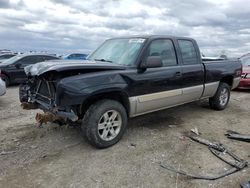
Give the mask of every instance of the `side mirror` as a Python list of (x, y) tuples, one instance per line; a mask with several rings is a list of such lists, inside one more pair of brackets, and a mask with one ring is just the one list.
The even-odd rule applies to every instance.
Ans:
[(20, 63), (16, 64), (15, 63), (15, 67), (18, 69), (20, 69), (21, 65)]
[(149, 56), (146, 60), (146, 62), (141, 65), (141, 68), (146, 68), (144, 69), (149, 68), (155, 68), (162, 67), (163, 65), (162, 60), (160, 56)]

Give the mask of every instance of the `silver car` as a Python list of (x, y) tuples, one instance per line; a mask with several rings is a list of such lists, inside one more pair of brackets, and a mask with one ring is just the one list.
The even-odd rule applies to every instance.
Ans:
[(0, 96), (4, 95), (6, 92), (6, 86), (4, 81), (0, 78)]

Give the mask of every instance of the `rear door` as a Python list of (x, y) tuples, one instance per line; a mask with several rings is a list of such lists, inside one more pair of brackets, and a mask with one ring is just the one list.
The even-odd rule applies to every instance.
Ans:
[(165, 108), (174, 105), (178, 102), (182, 95), (182, 91), (181, 87), (182, 83), (182, 78), (181, 67), (177, 60), (175, 47), (173, 41), (170, 39), (156, 39), (151, 42), (146, 50), (145, 54), (142, 61), (146, 61), (147, 57), (152, 56), (158, 56), (162, 59), (163, 67), (155, 68), (149, 68), (143, 72), (136, 75), (138, 76), (134, 78), (136, 84), (130, 89), (134, 90), (129, 93), (134, 93), (134, 98), (131, 98), (137, 100), (136, 114), (140, 114)]
[(197, 44), (192, 40), (184, 39), (180, 39), (178, 40), (177, 40), (181, 58), (182, 64), (181, 68), (182, 70), (182, 80), (183, 96), (182, 101), (184, 102), (188, 102), (199, 99), (202, 95), (204, 87), (204, 77), (205, 71), (202, 63), (201, 62), (200, 54), (199, 53), (199, 49), (197, 49)]

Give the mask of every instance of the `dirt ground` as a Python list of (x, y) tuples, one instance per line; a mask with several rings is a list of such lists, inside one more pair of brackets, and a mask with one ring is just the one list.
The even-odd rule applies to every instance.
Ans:
[(219, 160), (205, 147), (182, 136), (186, 132), (193, 128), (197, 127), (204, 138), (222, 142), (242, 158), (250, 161), (250, 143), (230, 140), (223, 136), (227, 129), (250, 134), (250, 91), (232, 91), (230, 104), (225, 111), (214, 111), (210, 109), (206, 100), (138, 117), (130, 120), (128, 128), (122, 140), (111, 148), (99, 150), (92, 147), (83, 139), (79, 127), (60, 126), (50, 123), (39, 129), (34, 118), (37, 111), (26, 111), (21, 109), (18, 99), (18, 87), (9, 87), (5, 96), (0, 97), (0, 187), (117, 187), (189, 187), (238, 188), (241, 181), (250, 180), (250, 167), (222, 179), (213, 181), (197, 180), (192, 180), (161, 168), (159, 162), (163, 162), (184, 170), (198, 174), (215, 173), (228, 169), (230, 167)]

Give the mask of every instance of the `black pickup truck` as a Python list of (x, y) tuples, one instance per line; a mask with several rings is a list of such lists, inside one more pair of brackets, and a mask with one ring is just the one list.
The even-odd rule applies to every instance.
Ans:
[(118, 142), (124, 133), (127, 123), (128, 118), (164, 109), (202, 99), (209, 98), (210, 107), (216, 110), (223, 110), (227, 106), (230, 96), (230, 90), (235, 88), (239, 84), (242, 67), (240, 63), (236, 60), (223, 60), (204, 63), (201, 59), (200, 52), (196, 41), (190, 38), (166, 36), (135, 36), (133, 37), (114, 38), (106, 41), (83, 62), (75, 61), (57, 61), (40, 63), (24, 68), (29, 79), (28, 82), (20, 87), (20, 102), (32, 105), (32, 109), (39, 108), (47, 112), (71, 121), (82, 121), (82, 131), (89, 142), (96, 147), (101, 148), (108, 147)]

